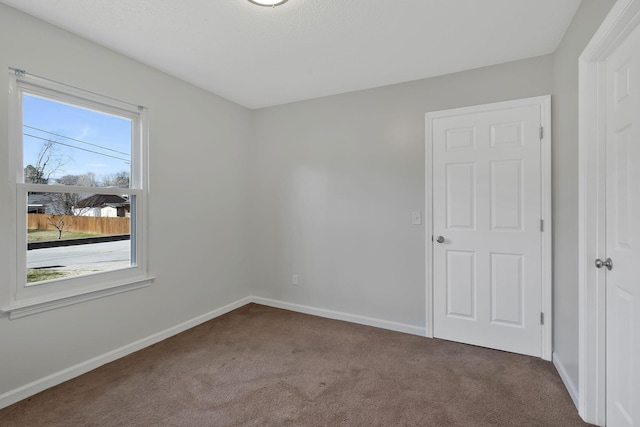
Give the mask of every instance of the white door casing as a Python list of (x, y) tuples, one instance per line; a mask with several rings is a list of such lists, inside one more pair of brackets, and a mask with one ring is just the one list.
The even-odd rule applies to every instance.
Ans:
[[(426, 114), (426, 211), (433, 219), (426, 222), (427, 284), (427, 335), (551, 359), (551, 286), (550, 141), (550, 97), (546, 96), (430, 113)], [(437, 240), (439, 235), (445, 239), (441, 244)], [(544, 325), (540, 324), (544, 312)]]
[(614, 427), (640, 426), (640, 276), (638, 266), (640, 259), (640, 90), (640, 26), (638, 26), (607, 60), (606, 145), (606, 251), (602, 257), (613, 261), (613, 269), (605, 271), (606, 315), (606, 425)]
[[(637, 267), (640, 236), (638, 232), (638, 190), (640, 183), (638, 172), (638, 157), (640, 107), (638, 103), (638, 54), (640, 47), (637, 43), (640, 20), (640, 0), (618, 0), (580, 57), (580, 120), (579, 131), (580, 160), (579, 325), (579, 413), (586, 422), (603, 426), (640, 425), (640, 393), (638, 333), (640, 328)], [(594, 260), (612, 258), (614, 269), (595, 268)]]

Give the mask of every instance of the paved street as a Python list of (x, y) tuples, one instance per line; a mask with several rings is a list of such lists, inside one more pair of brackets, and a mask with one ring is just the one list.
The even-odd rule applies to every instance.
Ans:
[(130, 264), (130, 248), (131, 242), (128, 240), (120, 241), (51, 248), (31, 250), (27, 252), (27, 268), (47, 268), (51, 267), (57, 270), (84, 272), (91, 272), (111, 270), (128, 267)]

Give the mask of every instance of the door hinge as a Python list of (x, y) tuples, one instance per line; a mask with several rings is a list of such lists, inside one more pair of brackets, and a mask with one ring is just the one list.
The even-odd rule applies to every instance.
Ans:
[(540, 324), (543, 325), (544, 325), (544, 314), (542, 311), (540, 314)]
[(544, 136), (544, 128), (541, 126), (539, 129), (539, 139), (542, 140)]
[(544, 230), (544, 221), (542, 218), (540, 221), (540, 232), (543, 232)]

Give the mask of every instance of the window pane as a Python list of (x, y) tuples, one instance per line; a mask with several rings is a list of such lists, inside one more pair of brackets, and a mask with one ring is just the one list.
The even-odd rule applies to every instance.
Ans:
[(112, 115), (35, 96), (24, 94), (23, 99), (23, 157), (24, 179), (26, 183), (55, 184), (96, 187), (112, 187), (129, 188), (129, 180), (131, 169), (132, 123), (128, 118)]
[(29, 192), (27, 203), (27, 285), (42, 281), (127, 268), (132, 265), (131, 224), (131, 210), (136, 198), (127, 195)]

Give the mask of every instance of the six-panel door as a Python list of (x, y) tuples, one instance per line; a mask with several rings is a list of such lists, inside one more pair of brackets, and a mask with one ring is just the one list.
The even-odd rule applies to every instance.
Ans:
[(538, 104), (524, 107), (477, 112), (434, 119), (432, 123), (433, 177), (433, 235), (445, 237), (441, 244), (434, 240), (433, 257), (434, 309), (434, 333), (436, 337), (530, 355), (541, 356), (542, 341), (541, 316), (541, 150), (540, 140), (541, 108)]
[(612, 258), (613, 268), (606, 272), (606, 409), (607, 426), (640, 426), (640, 277), (637, 270), (640, 260), (640, 92), (640, 28), (638, 26), (607, 61), (607, 80), (606, 199), (606, 254), (602, 254), (602, 258)]

